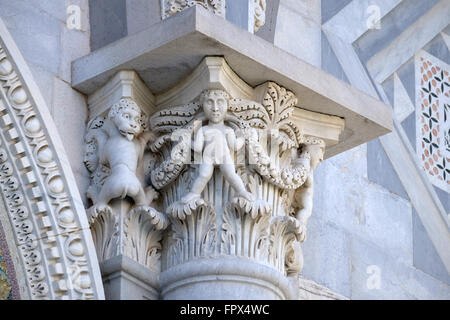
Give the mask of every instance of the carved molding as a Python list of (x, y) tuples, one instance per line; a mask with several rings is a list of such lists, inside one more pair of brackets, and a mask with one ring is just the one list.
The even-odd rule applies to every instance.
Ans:
[(311, 280), (303, 278), (304, 277), (299, 277), (298, 298), (300, 300), (349, 300), (349, 298), (336, 293), (332, 291), (326, 287), (319, 284)]
[(220, 16), (225, 17), (225, 6), (226, 0), (161, 0), (161, 10), (162, 19), (165, 19), (187, 8), (191, 7), (195, 5), (199, 5), (212, 12)]
[[(225, 17), (226, 11), (226, 4), (227, 0), (161, 0), (161, 16), (163, 20), (183, 10), (191, 7), (195, 5), (199, 5), (218, 16)], [(251, 21), (252, 27), (248, 30), (254, 33), (258, 31), (265, 23), (266, 0), (250, 0), (248, 4), (249, 16), (253, 20)], [(243, 2), (249, 0), (238, 0)]]
[(155, 110), (155, 98), (136, 72), (129, 70), (123, 70), (119, 72), (106, 84), (88, 97), (89, 115), (89, 120), (91, 121), (100, 116), (105, 116), (110, 107), (121, 99), (124, 98), (129, 98), (135, 101), (138, 105), (142, 107), (142, 112), (147, 115), (152, 114)]
[(19, 247), (20, 257), (27, 279), (27, 285), (31, 299), (100, 299), (104, 297), (102, 284), (91, 236), (90, 236), (84, 209), (62, 147), (44, 101), (19, 51), (15, 45), (2, 21), (0, 21), (0, 175), (1, 193), (6, 204), (16, 243)]

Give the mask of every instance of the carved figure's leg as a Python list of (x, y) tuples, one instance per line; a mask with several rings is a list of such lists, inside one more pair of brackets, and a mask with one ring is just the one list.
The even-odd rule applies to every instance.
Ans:
[(147, 202), (147, 198), (145, 193), (142, 187), (140, 187), (137, 195), (133, 197), (133, 199), (135, 203), (136, 206), (145, 206), (150, 204)]
[(182, 198), (182, 202), (188, 202), (194, 199), (194, 198), (198, 198), (208, 182), (211, 178), (214, 170), (214, 166), (213, 164), (205, 163), (205, 162), (200, 165), (199, 170), (199, 175), (195, 180), (190, 191), (187, 195)]
[(111, 192), (111, 188), (109, 186), (108, 179), (107, 179), (104, 184), (97, 198), (97, 203), (95, 203), (96, 210), (99, 212), (104, 210), (108, 207), (108, 203), (115, 197)]
[(251, 193), (247, 191), (244, 184), (242, 180), (236, 172), (234, 164), (227, 163), (225, 164), (220, 165), (220, 168), (225, 178), (228, 182), (234, 189), (237, 193), (239, 197), (240, 196), (248, 200), (249, 201), (254, 201), (254, 197)]

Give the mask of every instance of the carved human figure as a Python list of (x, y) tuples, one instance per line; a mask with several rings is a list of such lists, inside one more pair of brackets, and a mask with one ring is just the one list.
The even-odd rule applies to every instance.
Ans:
[[(101, 131), (104, 136), (103, 139), (98, 139), (100, 142), (98, 146), (98, 159), (99, 163), (110, 167), (110, 174), (105, 180), (98, 195), (94, 198), (94, 204), (97, 212), (101, 211), (106, 209), (108, 204), (112, 199), (130, 197), (134, 200), (136, 206), (142, 206), (147, 205), (151, 202), (136, 174), (138, 163), (141, 161), (145, 146), (152, 134), (148, 132), (143, 133), (142, 122), (142, 116), (140, 108), (132, 99), (124, 98), (112, 106), (109, 112)], [(91, 169), (95, 169), (96, 165), (86, 161), (86, 166)], [(92, 162), (96, 160), (96, 157), (91, 157)]]
[(212, 176), (215, 167), (219, 167), (225, 179), (234, 189), (238, 197), (242, 197), (249, 201), (254, 201), (253, 195), (247, 191), (242, 180), (237, 174), (231, 152), (240, 150), (245, 145), (245, 139), (242, 137), (236, 137), (235, 131), (224, 123), (227, 113), (229, 99), (229, 95), (224, 90), (204, 90), (200, 97), (200, 104), (203, 108), (208, 124), (198, 129), (194, 137), (194, 143), (193, 148), (195, 152), (200, 153), (202, 156), (198, 171), (198, 176), (195, 180), (191, 188), (189, 193), (182, 198), (180, 202), (187, 203), (199, 198), (201, 193)]
[(322, 139), (312, 139), (309, 144), (305, 144), (301, 150), (301, 152), (297, 160), (310, 169), (308, 176), (304, 184), (295, 191), (294, 198), (294, 207), (297, 207), (296, 215), (299, 225), (298, 229), (299, 239), (302, 242), (306, 240), (307, 223), (312, 213), (313, 203), (313, 195), (314, 183), (313, 172), (323, 160), (323, 156), (325, 149), (325, 145)]

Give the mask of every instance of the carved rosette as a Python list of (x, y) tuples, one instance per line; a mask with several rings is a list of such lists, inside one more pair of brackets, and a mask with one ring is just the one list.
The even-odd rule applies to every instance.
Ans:
[(247, 259), (272, 268), (287, 276), (298, 274), (303, 265), (297, 219), (291, 215), (295, 191), (303, 185), (312, 172), (310, 163), (299, 156), (302, 152), (302, 147), (310, 141), (290, 119), (297, 101), (293, 93), (271, 81), (255, 89), (260, 101), (230, 98), (225, 123), (236, 132), (240, 131), (245, 138), (244, 152), (249, 157), (242, 162), (242, 152), (233, 152), (232, 157), (235, 163), (237, 173), (255, 199), (251, 201), (237, 195), (218, 166), (202, 191), (200, 197), (188, 202), (182, 202), (198, 175), (200, 164), (190, 162), (195, 156), (191, 149), (191, 141), (195, 133), (195, 121), (201, 121), (205, 125), (205, 116), (198, 99), (184, 106), (166, 108), (155, 113), (150, 119), (150, 129), (158, 136), (150, 148), (156, 161), (152, 163), (150, 178), (153, 185), (161, 194), (164, 211), (168, 214), (171, 224), (163, 242), (163, 271), (175, 266), (200, 259), (227, 256)]

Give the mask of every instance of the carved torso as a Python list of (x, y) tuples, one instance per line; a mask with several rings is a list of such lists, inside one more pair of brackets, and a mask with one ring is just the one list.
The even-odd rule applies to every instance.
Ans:
[(234, 131), (230, 128), (224, 125), (209, 125), (202, 128), (203, 131), (204, 141), (203, 160), (211, 164), (218, 165), (226, 163), (232, 163), (230, 148), (229, 137), (234, 134)]
[(119, 134), (109, 138), (104, 147), (102, 158), (102, 162), (108, 164), (112, 168), (116, 167), (119, 165), (126, 165), (130, 171), (135, 172), (137, 168), (139, 155), (141, 150), (141, 148), (138, 141), (134, 140), (130, 141), (126, 139), (126, 138)]

